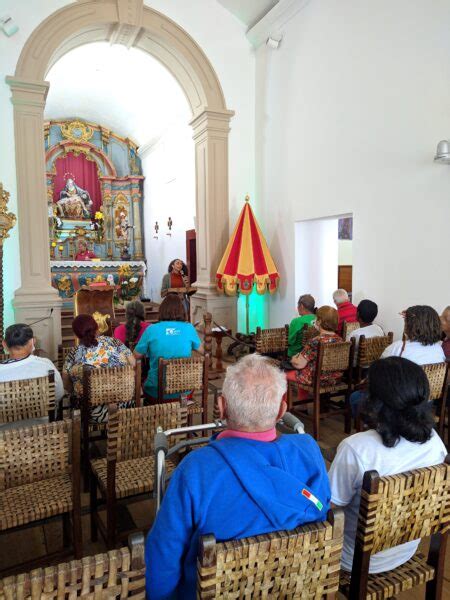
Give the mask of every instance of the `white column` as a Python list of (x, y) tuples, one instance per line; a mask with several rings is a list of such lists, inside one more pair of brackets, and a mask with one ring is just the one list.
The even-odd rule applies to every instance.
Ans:
[(211, 312), (215, 321), (236, 331), (236, 299), (218, 294), (215, 281), (216, 271), (228, 241), (229, 231), (228, 170), (228, 144), (229, 122), (234, 113), (230, 111), (217, 111), (205, 110), (191, 121), (195, 144), (196, 178), (197, 249), (197, 281), (195, 285), (199, 290), (191, 299), (191, 318), (194, 322), (203, 319), (204, 312)]
[(57, 356), (57, 347), (61, 340), (61, 300), (56, 289), (51, 286), (51, 278), (49, 258), (49, 240), (45, 160), (43, 111), (49, 84), (45, 82), (38, 82), (9, 77), (5, 78), (11, 89), (15, 123), (15, 156), (16, 160), (18, 219), (20, 252), (21, 287), (15, 291), (14, 304), (17, 322), (31, 322), (49, 316), (52, 310), (51, 318), (43, 321), (33, 326), (39, 347), (43, 349), (53, 358)]

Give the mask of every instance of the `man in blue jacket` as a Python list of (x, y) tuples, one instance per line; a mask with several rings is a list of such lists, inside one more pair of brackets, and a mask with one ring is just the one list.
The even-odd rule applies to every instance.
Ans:
[(150, 600), (180, 598), (188, 600), (196, 597), (196, 563), (199, 539), (202, 535), (213, 534), (218, 541), (242, 538), (284, 529), (291, 529), (308, 522), (324, 520), (329, 507), (330, 491), (325, 465), (317, 443), (308, 435), (277, 435), (275, 425), (287, 409), (283, 398), (286, 391), (286, 376), (263, 357), (253, 354), (242, 359), (235, 365), (228, 368), (219, 405), (221, 417), (227, 419), (228, 429), (220, 434), (205, 447), (191, 453), (182, 461), (173, 474), (162, 504), (146, 542), (147, 592)]

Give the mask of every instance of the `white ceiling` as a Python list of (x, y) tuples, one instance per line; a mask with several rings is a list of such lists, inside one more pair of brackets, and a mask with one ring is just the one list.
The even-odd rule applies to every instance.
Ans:
[(45, 79), (51, 83), (45, 109), (45, 120), (76, 117), (103, 125), (120, 135), (130, 137), (140, 146), (159, 137), (175, 121), (183, 121), (187, 124), (190, 118), (190, 110), (184, 94), (173, 76), (155, 59), (146, 53), (134, 48), (129, 49), (121, 45), (111, 45), (106, 42), (98, 42), (78, 47), (64, 55), (51, 69)]
[(277, 4), (279, 0), (219, 0), (217, 1), (227, 9), (249, 28), (253, 26), (257, 22), (272, 8)]

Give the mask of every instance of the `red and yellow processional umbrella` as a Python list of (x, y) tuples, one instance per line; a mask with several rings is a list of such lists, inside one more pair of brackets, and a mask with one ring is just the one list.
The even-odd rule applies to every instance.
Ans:
[(258, 294), (263, 294), (267, 291), (272, 294), (276, 291), (280, 277), (270, 253), (265, 239), (255, 218), (249, 202), (249, 196), (245, 196), (246, 201), (222, 259), (219, 266), (216, 277), (218, 290), (232, 296), (241, 293), (246, 295), (246, 329), (249, 334), (249, 296), (255, 283)]

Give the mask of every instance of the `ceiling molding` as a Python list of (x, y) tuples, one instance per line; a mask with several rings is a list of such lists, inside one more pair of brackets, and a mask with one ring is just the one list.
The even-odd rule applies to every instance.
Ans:
[(248, 30), (246, 36), (255, 48), (266, 42), (268, 37), (273, 36), (281, 36), (283, 26), (299, 12), (309, 4), (311, 0), (280, 0), (264, 17)]

